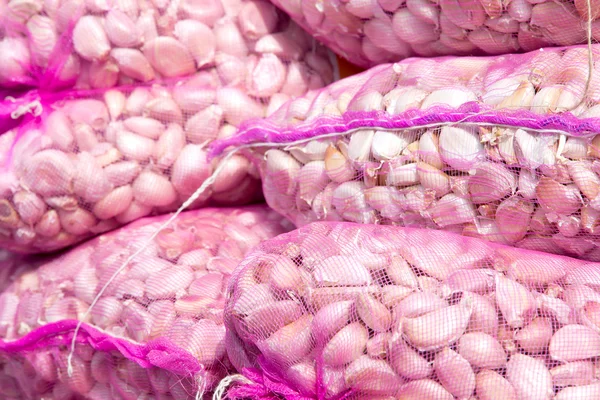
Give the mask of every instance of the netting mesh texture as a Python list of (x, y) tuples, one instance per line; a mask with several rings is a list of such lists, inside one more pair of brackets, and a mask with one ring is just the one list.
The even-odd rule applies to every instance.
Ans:
[[(261, 199), (258, 171), (240, 154), (223, 162), (207, 161), (205, 146), (216, 138), (231, 136), (242, 122), (270, 114), (283, 102), (333, 80), (333, 67), (323, 48), (308, 51), (302, 46), (302, 52), (295, 56), (285, 49), (278, 52), (273, 49), (254, 65), (250, 60), (253, 56), (235, 58), (249, 70), (247, 76), (235, 67), (228, 76), (219, 67), (208, 68), (189, 77), (162, 83), (132, 85), (116, 89), (29, 94), (20, 99), (21, 106), (35, 104), (18, 126), (0, 136), (2, 167), (0, 174), (0, 243), (11, 250), (34, 253), (57, 250), (141, 217), (176, 210), (219, 168), (214, 182), (190, 206), (197, 207), (209, 204), (242, 205)], [(269, 59), (282, 67), (282, 75), (275, 79)], [(312, 69), (310, 59), (317, 62), (316, 69)]]
[[(277, 5), (308, 31), (339, 54), (360, 66), (368, 67), (413, 56), (473, 55), (498, 54), (524, 52), (546, 47), (575, 45), (588, 42), (588, 29), (594, 41), (599, 40), (597, 3), (593, 1), (579, 0), (550, 1), (524, 0), (501, 1), (455, 0), (430, 1), (426, 0), (272, 0)], [(588, 5), (592, 10), (592, 16), (588, 19)]]
[(232, 275), (225, 315), (227, 350), (231, 363), (251, 381), (231, 386), (229, 398), (257, 398), (277, 394), (287, 399), (536, 399), (592, 399), (600, 394), (597, 371), (600, 348), (600, 326), (597, 321), (599, 264), (497, 244), (448, 232), (342, 222), (317, 222), (263, 243), (248, 255)]
[[(249, 68), (250, 72), (259, 75), (268, 69), (277, 77), (274, 81), (285, 80), (287, 67), (281, 61), (294, 61), (291, 68), (297, 75), (304, 64), (297, 61), (307, 60), (309, 64), (321, 64), (318, 53), (306, 51), (313, 46), (312, 39), (285, 15), (268, 2), (260, 0), (210, 0), (156, 1), (127, 0), (119, 1), (64, 1), (10, 0), (0, 4), (0, 51), (4, 56), (0, 62), (0, 85), (11, 87), (30, 86), (46, 89), (66, 88), (75, 85), (78, 89), (105, 88), (155, 80), (187, 76), (202, 68), (215, 67), (231, 79), (240, 79), (240, 71)], [(275, 82), (263, 82), (256, 82), (255, 91), (271, 90)]]
[[(109, 399), (192, 399), (207, 396), (221, 378), (233, 370), (225, 354), (225, 329), (223, 325), (224, 292), (229, 276), (247, 251), (263, 241), (290, 230), (292, 225), (264, 205), (235, 209), (205, 209), (186, 212), (148, 244), (150, 237), (164, 222), (168, 216), (146, 218), (95, 239), (50, 260), (38, 259), (29, 266), (17, 265), (0, 296), (0, 392), (4, 398)], [(142, 249), (128, 264), (127, 259)], [(71, 344), (76, 342), (75, 351), (71, 354)]]
[[(513, 245), (594, 260), (600, 260), (597, 244), (599, 207), (598, 151), (600, 76), (595, 68), (588, 81), (588, 50), (583, 47), (547, 49), (521, 55), (458, 58), (412, 59), (391, 65), (387, 64), (335, 83), (324, 89), (287, 103), (268, 119), (244, 124), (237, 135), (214, 143), (211, 155), (244, 151), (252, 153), (263, 177), (263, 191), (269, 205), (299, 226), (320, 219), (443, 229)], [(600, 47), (593, 46), (593, 61), (598, 59)]]

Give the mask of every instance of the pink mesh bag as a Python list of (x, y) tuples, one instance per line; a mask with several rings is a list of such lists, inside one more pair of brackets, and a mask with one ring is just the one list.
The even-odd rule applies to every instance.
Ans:
[[(213, 140), (230, 136), (243, 121), (268, 115), (286, 101), (333, 80), (334, 67), (321, 47), (306, 53), (304, 47), (298, 59), (285, 66), (280, 61), (277, 50), (267, 54), (256, 64), (244, 62), (249, 71), (247, 76), (236, 67), (229, 70), (229, 75), (219, 68), (208, 68), (191, 76), (163, 82), (123, 86), (116, 89), (76, 90), (52, 93), (33, 90), (18, 99), (8, 99), (0, 105), (5, 111), (4, 127), (11, 130), (0, 136), (0, 246), (19, 252), (33, 253), (57, 250), (144, 216), (174, 211), (193, 195), (213, 172), (218, 172), (189, 205), (195, 207), (211, 204), (239, 205), (250, 203), (261, 198), (258, 172), (244, 157), (237, 155), (221, 163), (207, 161), (205, 146)], [(284, 67), (282, 81), (275, 80), (269, 59)], [(317, 61), (317, 70), (311, 67), (313, 61)]]
[[(299, 226), (319, 219), (436, 228), (485, 238), (497, 242), (600, 261), (600, 251), (596, 245), (598, 238), (600, 172), (600, 118), (600, 70), (594, 69), (588, 81), (588, 50), (584, 46), (541, 50), (525, 54), (485, 57), (410, 59), (391, 65), (382, 65), (287, 103), (268, 119), (244, 124), (236, 135), (213, 144), (212, 155), (250, 153), (261, 170), (264, 195), (269, 205)], [(600, 58), (600, 46), (593, 46), (592, 60)]]
[[(246, 70), (251, 81), (254, 75), (264, 76), (265, 70), (269, 70), (271, 74), (268, 80), (262, 79), (252, 82), (255, 92), (267, 91), (278, 92), (286, 80), (299, 80), (306, 71), (306, 64), (322, 68), (322, 48), (315, 52), (309, 50), (316, 45), (313, 40), (284, 14), (268, 2), (260, 0), (214, 0), (152, 1), (130, 0), (109, 1), (101, 0), (77, 1), (10, 0), (0, 3), (0, 53), (4, 55), (0, 61), (0, 87), (28, 86), (48, 90), (75, 86), (79, 89), (102, 88), (186, 76), (206, 67), (217, 67), (220, 73), (230, 80), (244, 80)], [(324, 72), (321, 79), (328, 80)]]
[[(19, 399), (200, 399), (232, 368), (225, 354), (223, 316), (225, 286), (231, 273), (245, 253), (264, 240), (290, 230), (291, 224), (264, 205), (244, 208), (204, 209), (182, 213), (172, 224), (158, 232), (167, 220), (166, 216), (143, 219), (86, 243), (52, 260), (37, 261), (38, 269), (22, 269), (11, 276), (10, 285), (0, 294), (0, 397)], [(76, 350), (70, 353), (73, 342)]]
[(244, 376), (229, 378), (236, 381), (226, 394), (230, 398), (342, 399), (558, 399), (590, 399), (600, 397), (600, 384), (597, 379), (598, 358), (600, 354), (600, 293), (600, 264), (503, 245), (442, 231), (339, 222), (316, 222), (263, 243), (245, 257), (230, 279), (225, 316), (227, 353), (231, 362)]
[[(587, 43), (589, 29), (593, 40), (599, 40), (597, 19), (599, 15), (596, 2), (583, 0), (563, 1), (512, 0), (505, 2), (498, 0), (442, 0), (436, 1), (418, 0), (271, 0), (311, 34), (336, 52), (359, 66), (368, 67), (383, 63), (397, 61), (410, 56), (476, 55), (524, 52), (551, 46), (565, 46)], [(592, 10), (592, 17), (588, 20), (588, 5)]]

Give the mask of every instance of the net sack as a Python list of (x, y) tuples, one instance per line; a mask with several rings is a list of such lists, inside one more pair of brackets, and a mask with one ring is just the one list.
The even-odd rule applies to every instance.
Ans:
[[(216, 67), (226, 79), (244, 82), (246, 70), (253, 89), (260, 96), (269, 91), (276, 94), (288, 80), (300, 80), (306, 72), (306, 64), (323, 67), (322, 48), (315, 52), (315, 42), (284, 14), (268, 2), (260, 0), (218, 0), (148, 1), (134, 0), (114, 1), (68, 1), (10, 0), (0, 4), (0, 53), (4, 54), (0, 62), (0, 86), (10, 87), (27, 86), (49, 90), (74, 86), (79, 89), (106, 88), (156, 80), (187, 76), (207, 67)], [(264, 77), (254, 81), (255, 76), (264, 75), (266, 69), (272, 73), (267, 82)], [(322, 80), (327, 80), (326, 74), (322, 73)]]
[(225, 316), (227, 353), (231, 362), (244, 376), (228, 389), (227, 398), (260, 398), (279, 395), (287, 399), (528, 399), (571, 399), (596, 398), (600, 393), (596, 374), (600, 352), (600, 327), (598, 320), (600, 264), (497, 244), (442, 231), (339, 222), (316, 222), (263, 243), (245, 257), (230, 279)]
[(164, 223), (167, 216), (142, 219), (77, 247), (49, 261), (37, 262), (38, 267), (22, 270), (11, 277), (11, 284), (0, 294), (0, 392), (3, 398), (36, 399), (45, 398), (68, 399), (200, 399), (232, 368), (225, 354), (223, 316), (225, 286), (231, 273), (245, 253), (264, 240), (290, 230), (291, 224), (263, 205), (243, 208), (204, 209), (182, 213), (173, 224), (161, 230), (155, 238), (151, 237)]
[(211, 155), (251, 152), (261, 171), (264, 195), (269, 205), (299, 226), (319, 219), (436, 228), (484, 238), (497, 242), (600, 261), (600, 253), (597, 247), (599, 204), (600, 110), (600, 70), (594, 69), (589, 80), (588, 55), (595, 62), (600, 56), (600, 46), (593, 46), (591, 54), (585, 47), (546, 49), (525, 54), (485, 57), (414, 59), (379, 66), (287, 103), (268, 119), (244, 124), (235, 136), (214, 142)]
[[(207, 161), (205, 146), (216, 138), (230, 136), (244, 120), (267, 116), (284, 101), (305, 93), (311, 87), (333, 80), (333, 66), (325, 54), (317, 50), (312, 59), (320, 60), (322, 68), (312, 69), (306, 57), (289, 64), (283, 82), (273, 91), (264, 92), (262, 83), (273, 82), (273, 71), (265, 64), (254, 67), (247, 63), (248, 77), (235, 68), (230, 81), (216, 68), (209, 68), (192, 76), (168, 82), (127, 86), (116, 89), (55, 92), (30, 92), (20, 98), (5, 101), (9, 121), (20, 117), (19, 125), (0, 136), (0, 245), (15, 251), (32, 253), (56, 250), (147, 215), (174, 211), (187, 201), (214, 171), (218, 172), (207, 187), (187, 205), (197, 207), (209, 204), (242, 205), (261, 198), (258, 171), (240, 154), (221, 162)], [(279, 59), (273, 52), (264, 60)]]
[[(576, 45), (599, 39), (597, 19), (599, 15), (595, 2), (583, 0), (552, 2), (519, 0), (507, 2), (500, 1), (456, 0), (429, 1), (425, 0), (341, 0), (326, 1), (313, 0), (271, 0), (315, 37), (336, 52), (359, 66), (367, 67), (415, 56), (427, 57), (449, 55), (489, 55), (524, 52), (546, 47)], [(593, 11), (588, 19), (588, 7)]]

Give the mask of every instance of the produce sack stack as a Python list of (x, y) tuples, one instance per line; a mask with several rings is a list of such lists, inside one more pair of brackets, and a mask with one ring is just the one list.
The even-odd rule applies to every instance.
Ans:
[[(76, 89), (54, 92), (42, 88), (30, 91), (17, 99), (9, 98), (0, 105), (4, 119), (0, 118), (0, 127), (14, 127), (0, 137), (0, 246), (24, 253), (48, 252), (60, 249), (142, 217), (174, 211), (184, 204), (191, 207), (210, 205), (243, 205), (261, 199), (258, 171), (242, 156), (235, 156), (223, 162), (206, 160), (206, 145), (218, 137), (229, 137), (243, 121), (270, 115), (285, 102), (331, 82), (336, 74), (335, 57), (306, 34), (272, 5), (263, 1), (219, 2), (168, 2), (161, 4), (134, 1), (122, 3), (66, 2), (59, 7), (71, 10), (68, 16), (79, 15), (69, 7), (83, 7), (84, 16), (75, 21), (73, 32), (58, 29), (74, 43), (73, 51), (60, 40), (56, 45), (72, 59), (84, 58)], [(12, 0), (7, 7), (30, 3), (27, 25), (37, 18), (57, 24), (62, 14), (32, 7), (39, 4)], [(78, 44), (105, 49), (87, 60)], [(111, 37), (112, 28), (124, 39), (133, 40), (128, 48)], [(33, 47), (35, 35), (15, 39)], [(139, 26), (151, 22), (156, 39)], [(78, 26), (87, 34), (77, 39)], [(204, 182), (213, 172), (218, 172), (212, 181)], [(114, 28), (110, 16), (117, 16)], [(204, 184), (201, 193), (190, 198)], [(4, 17), (16, 18), (12, 11)], [(54, 6), (46, 1), (44, 7)]]
[(263, 205), (243, 208), (201, 209), (180, 214), (174, 223), (164, 228), (167, 216), (142, 219), (108, 234), (104, 234), (49, 261), (40, 262), (14, 273), (8, 286), (0, 293), (0, 365), (0, 394), (3, 399), (75, 398), (98, 399), (176, 399), (203, 398), (232, 367), (225, 354), (223, 315), (225, 289), (229, 276), (246, 253), (262, 241), (290, 230), (291, 224)]
[(226, 398), (347, 399), (475, 399), (479, 400), (536, 399), (573, 400), (599, 398), (600, 384), (597, 378), (600, 337), (599, 310), (600, 264), (497, 244), (448, 232), (343, 222), (316, 222), (263, 243), (245, 257), (230, 279), (225, 314), (227, 352), (231, 363), (244, 375), (228, 377)]
[[(532, 0), (431, 0), (271, 0), (315, 37), (339, 54), (361, 67), (369, 67), (413, 56), (425, 57), (451, 55), (489, 55), (524, 52), (554, 46), (568, 46), (586, 43), (589, 35), (595, 41), (600, 39), (598, 20), (599, 15), (597, 2), (590, 0), (558, 1)], [(586, 32), (587, 26), (591, 31), (591, 36)]]
[(10, 0), (0, 5), (2, 37), (0, 51), (4, 56), (0, 62), (0, 85), (7, 87), (31, 87), (45, 89), (76, 87), (80, 89), (109, 87), (191, 75), (199, 69), (218, 66), (230, 79), (244, 79), (244, 72), (249, 69), (250, 76), (270, 67), (275, 75), (271, 78), (285, 80), (290, 62), (292, 75), (306, 73), (306, 64), (322, 64), (321, 51), (306, 53), (312, 39), (285, 15), (268, 2), (261, 0), (219, 0), (147, 1), (143, 0), (95, 1), (66, 0), (62, 1)]
[(394, 64), (385, 64), (332, 84), (315, 95), (309, 108), (304, 108), (305, 99), (292, 100), (267, 119), (244, 124), (236, 135), (214, 143), (211, 155), (251, 153), (261, 171), (264, 195), (269, 205), (299, 226), (318, 220), (349, 221), (442, 229), (512, 245), (600, 261), (600, 251), (597, 246), (600, 209), (600, 135), (600, 70), (587, 68), (600, 58), (600, 46), (594, 45), (590, 54), (587, 47), (552, 48), (521, 54), (487, 57), (447, 57), (427, 59), (410, 59)]

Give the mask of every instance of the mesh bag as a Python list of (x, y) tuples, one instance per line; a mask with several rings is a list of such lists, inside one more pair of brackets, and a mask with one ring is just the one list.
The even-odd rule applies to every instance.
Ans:
[[(600, 38), (599, 26), (596, 20), (599, 16), (596, 2), (583, 0), (547, 1), (513, 0), (509, 1), (449, 0), (430, 1), (426, 0), (271, 0), (316, 38), (341, 55), (358, 65), (366, 67), (388, 62), (393, 62), (411, 56), (476, 55), (490, 55), (528, 51), (551, 46), (565, 46), (586, 43), (589, 35), (595, 41)], [(588, 5), (593, 10), (588, 20)]]
[(40, 268), (22, 268), (11, 276), (10, 285), (0, 294), (0, 393), (2, 398), (37, 399), (175, 399), (202, 398), (201, 393), (207, 393), (231, 367), (225, 354), (223, 316), (225, 286), (231, 273), (246, 252), (262, 241), (288, 231), (292, 226), (264, 205), (234, 209), (204, 209), (182, 213), (173, 224), (163, 229), (166, 216), (143, 219), (86, 243), (50, 261), (32, 263)]
[(246, 123), (235, 136), (213, 143), (211, 155), (251, 153), (261, 171), (264, 195), (270, 206), (300, 226), (316, 220), (331, 220), (438, 228), (508, 244), (600, 261), (600, 252), (596, 246), (600, 206), (599, 188), (600, 126), (600, 74), (594, 69), (588, 80), (588, 55), (595, 61), (600, 57), (600, 46), (593, 46), (593, 54), (583, 47), (548, 49), (525, 54), (488, 57), (409, 59), (393, 65), (382, 65), (335, 83), (306, 97), (288, 102), (268, 119)]
[[(8, 123), (15, 123), (11, 117), (22, 116), (19, 125), (0, 136), (0, 245), (15, 251), (34, 253), (56, 250), (147, 215), (173, 211), (189, 199), (213, 172), (218, 172), (212, 181), (189, 205), (197, 207), (207, 204), (241, 205), (261, 198), (258, 172), (244, 157), (237, 155), (222, 162), (207, 162), (205, 146), (213, 140), (230, 136), (241, 122), (270, 114), (286, 100), (306, 93), (309, 88), (329, 83), (333, 78), (333, 66), (321, 48), (288, 65), (284, 81), (267, 88), (262, 84), (273, 83), (273, 71), (260, 61), (256, 68), (248, 64), (248, 76), (234, 68), (235, 75), (224, 76), (218, 68), (209, 68), (192, 76), (161, 83), (132, 85), (119, 88), (49, 93), (32, 91), (17, 100), (4, 100)], [(320, 62), (317, 69), (311, 68), (308, 55)], [(280, 59), (273, 53), (264, 56), (265, 60)]]
[(227, 353), (232, 364), (245, 375), (228, 392), (229, 398), (259, 398), (280, 395), (287, 399), (555, 399), (590, 399), (600, 397), (600, 384), (597, 380), (598, 358), (600, 354), (600, 326), (598, 318), (600, 264), (502, 245), (441, 231), (339, 222), (316, 222), (263, 243), (245, 257), (230, 279), (225, 316)]
[(286, 79), (299, 80), (307, 66), (299, 61), (323, 68), (322, 49), (316, 52), (307, 51), (314, 45), (313, 40), (286, 16), (267, 1), (257, 0), (207, 0), (157, 1), (123, 0), (114, 1), (96, 0), (83, 1), (77, 0), (53, 1), (31, 0), (9, 0), (0, 4), (0, 75), (0, 86), (32, 86), (47, 90), (75, 86), (80, 89), (110, 87), (190, 75), (202, 68), (215, 67), (230, 80), (245, 80), (242, 71), (249, 71), (248, 75), (264, 75), (266, 69), (271, 72), (270, 81), (260, 80), (253, 82), (255, 92), (267, 91), (278, 92)]

